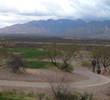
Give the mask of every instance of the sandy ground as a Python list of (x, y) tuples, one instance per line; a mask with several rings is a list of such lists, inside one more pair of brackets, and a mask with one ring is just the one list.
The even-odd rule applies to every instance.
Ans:
[(20, 81), (35, 82), (47, 82), (52, 81), (56, 82), (59, 81), (57, 82), (62, 81), (59, 79), (64, 79), (64, 81), (71, 82), (85, 80), (89, 79), (88, 78), (88, 77), (80, 75), (76, 73), (67, 73), (55, 71), (52, 70), (40, 69), (35, 70), (31, 69), (27, 69), (26, 73), (24, 74), (19, 74), (19, 73), (17, 74), (13, 73), (8, 70), (1, 69), (0, 72), (0, 80), (9, 80)]

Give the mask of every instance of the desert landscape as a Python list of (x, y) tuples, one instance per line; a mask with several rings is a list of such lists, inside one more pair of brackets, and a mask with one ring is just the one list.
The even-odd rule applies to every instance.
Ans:
[(20, 0), (0, 0), (0, 100), (110, 100), (110, 0)]
[[(24, 96), (26, 100), (31, 100), (38, 98), (38, 100), (40, 95), (44, 94), (51, 99), (54, 99), (54, 94), (53, 89), (55, 89), (55, 93), (56, 92), (60, 91), (70, 93), (70, 90), (73, 94), (73, 99), (75, 95), (79, 97), (81, 96), (79, 95), (86, 95), (84, 100), (88, 100), (85, 98), (90, 98), (90, 100), (109, 100), (110, 98), (110, 90), (109, 92), (110, 86), (110, 65), (106, 66), (106, 70), (101, 61), (104, 55), (105, 64), (109, 64), (109, 48), (110, 50), (109, 41), (106, 45), (95, 43), (87, 43), (78, 42), (79, 40), (74, 43), (72, 41), (71, 43), (67, 40), (66, 44), (62, 42), (55, 42), (57, 43), (47, 42), (50, 40), (44, 42), (40, 41), (33, 42), (17, 41), (19, 40), (13, 41), (9, 41), (9, 40), (5, 38), (5, 40), (2, 40), (1, 43), (0, 53), (1, 57), (0, 70), (0, 89), (2, 92), (1, 98), (5, 98), (3, 93), (6, 92), (6, 93), (10, 98), (12, 97), (12, 100), (16, 100), (18, 94), (20, 97), (20, 93), (24, 93)], [(96, 61), (95, 72), (93, 72), (93, 68), (92, 61), (94, 58)], [(16, 96), (15, 97), (11, 96), (10, 92), (13, 94), (17, 92)], [(27, 94), (31, 94), (32, 96), (33, 97), (28, 97)], [(98, 72), (99, 66), (101, 71), (99, 74)], [(44, 95), (41, 100), (46, 98)], [(24, 98), (22, 98), (18, 100), (24, 100)], [(18, 42), (19, 46), (17, 47)], [(97, 65), (100, 63), (100, 66)], [(77, 99), (75, 100), (79, 100), (81, 99)], [(100, 62), (97, 61), (100, 60)]]

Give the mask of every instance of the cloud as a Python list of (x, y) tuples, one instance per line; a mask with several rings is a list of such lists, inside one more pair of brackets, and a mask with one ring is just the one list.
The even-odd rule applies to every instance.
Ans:
[(110, 17), (110, 1), (108, 0), (21, 0), (23, 1), (17, 0), (0, 0), (0, 26), (3, 27), (8, 25), (12, 25), (12, 24), (28, 22), (28, 21), (35, 20), (44, 19), (44, 20), (52, 18), (53, 19), (65, 18), (74, 19), (78, 19), (80, 18), (85, 20), (100, 19), (98, 20), (105, 19), (109, 19)]

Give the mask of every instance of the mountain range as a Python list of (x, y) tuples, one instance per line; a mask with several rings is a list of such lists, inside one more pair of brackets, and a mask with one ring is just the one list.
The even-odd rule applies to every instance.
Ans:
[(65, 37), (72, 38), (76, 37), (87, 38), (106, 38), (110, 39), (110, 20), (98, 21), (93, 21), (87, 22), (81, 19), (76, 20), (62, 19), (57, 20), (49, 19), (47, 20), (40, 20), (36, 21), (34, 20), (27, 23), (21, 24), (16, 24), (11, 26), (3, 27), (5, 28), (0, 28), (0, 34), (4, 35), (9, 34), (7, 35), (14, 34), (14, 35), (18, 34), (22, 35), (23, 34), (29, 35), (46, 36), (50, 36)]

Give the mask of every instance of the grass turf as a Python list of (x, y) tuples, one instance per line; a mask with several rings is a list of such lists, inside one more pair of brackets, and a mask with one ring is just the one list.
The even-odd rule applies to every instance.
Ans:
[(48, 69), (53, 67), (53, 64), (51, 62), (43, 61), (28, 61), (29, 68), (36, 69)]
[(47, 56), (47, 52), (46, 51), (42, 51), (35, 49), (31, 49), (27, 48), (29, 49), (25, 48), (16, 48), (18, 49), (14, 48), (16, 49), (10, 49), (11, 52), (17, 52), (21, 53), (24, 58), (39, 58), (46, 57)]

